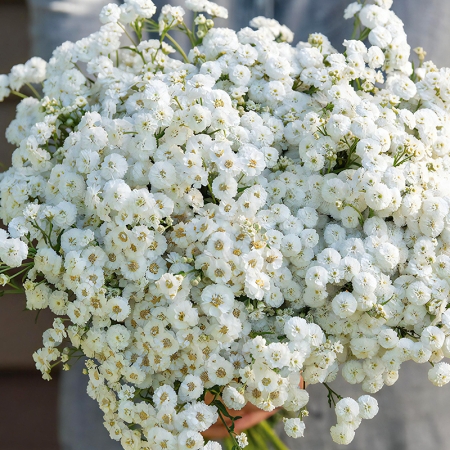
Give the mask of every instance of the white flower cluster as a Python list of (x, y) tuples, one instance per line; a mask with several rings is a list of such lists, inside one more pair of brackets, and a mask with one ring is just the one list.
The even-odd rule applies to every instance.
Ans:
[[(303, 436), (308, 392), (298, 386), (301, 375), (307, 384), (332, 382), (340, 369), (348, 383), (360, 383), (369, 394), (395, 382), (402, 362), (434, 363), (428, 377), (438, 387), (450, 381), (450, 365), (439, 361), (450, 354), (450, 215), (450, 71), (424, 61), (414, 72), (402, 23), (390, 9), (391, 0), (377, 0), (372, 4), (352, 3), (345, 12), (347, 19), (354, 16), (362, 36), (344, 42), (346, 53), (337, 53), (323, 34), (312, 34), (308, 41), (291, 47), (292, 32), (272, 20), (257, 18), (251, 23), (256, 29), (216, 29), (203, 13), (226, 18), (226, 11), (207, 0), (188, 0), (186, 6), (199, 14), (192, 32), (183, 22), (184, 9), (165, 6), (157, 22), (151, 19), (156, 10), (151, 0), (126, 0), (122, 6), (111, 4), (102, 10), (100, 31), (80, 41), (59, 46), (48, 65), (36, 58), (0, 77), (0, 98), (19, 90), (22, 85), (43, 81), (43, 99), (24, 98), (6, 135), (17, 146), (10, 169), (0, 177), (1, 218), (10, 231), (0, 234), (2, 269), (24, 265), (28, 310), (48, 308), (60, 317), (44, 335), (44, 347), (33, 356), (46, 379), (55, 360), (66, 364), (80, 351), (88, 357), (89, 394), (98, 401), (112, 439), (120, 440), (125, 449), (216, 449), (218, 444), (205, 444), (202, 435), (228, 409), (240, 410), (249, 402), (268, 412), (280, 406), (299, 415), (284, 422), (289, 436)], [(369, 396), (337, 401), (329, 387), (329, 398), (335, 402), (338, 424), (330, 430), (335, 442), (349, 443), (362, 419), (371, 419), (378, 411), (376, 400)], [(121, 38), (132, 29), (139, 38), (147, 27), (162, 37), (121, 46)], [(169, 34), (172, 29), (185, 30), (194, 46), (187, 56)], [(2, 276), (2, 284), (16, 286), (13, 272)], [(169, 57), (177, 49), (185, 61)], [(244, 436), (235, 438), (237, 444), (245, 444)]]

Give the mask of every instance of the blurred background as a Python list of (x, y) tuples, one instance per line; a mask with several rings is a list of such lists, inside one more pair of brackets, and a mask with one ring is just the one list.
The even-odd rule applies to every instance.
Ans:
[[(51, 325), (52, 317), (43, 310), (36, 323), (36, 312), (24, 311), (25, 300), (19, 296), (4, 296), (0, 301), (0, 450), (109, 450), (108, 438), (95, 446), (81, 444), (62, 448), (58, 444), (58, 374), (53, 375), (56, 380), (45, 382), (34, 368), (32, 353), (41, 346), (42, 332)], [(427, 380), (428, 365), (411, 365), (401, 369), (399, 382), (392, 387), (387, 387), (375, 396), (380, 404), (380, 413), (376, 418), (360, 427), (349, 450), (450, 450), (448, 423), (450, 416), (450, 387), (439, 389), (432, 386)], [(351, 26), (340, 21), (347, 0), (277, 0), (266, 2), (262, 0), (215, 0), (220, 4), (228, 7), (233, 18), (232, 27), (245, 26), (251, 17), (264, 14), (270, 16), (275, 13), (278, 19), (296, 30), (296, 40), (306, 40), (309, 32), (320, 31), (341, 43)], [(48, 14), (44, 9), (39, 12), (41, 23), (39, 30), (30, 31), (29, 23), (30, 13), (25, 0), (0, 0), (0, 73), (7, 73), (14, 64), (23, 63), (39, 49), (41, 56), (48, 57), (58, 40), (57, 34), (67, 23), (59, 21), (59, 30), (45, 24)], [(394, 8), (405, 22), (407, 31), (411, 37), (411, 46), (423, 45), (438, 65), (450, 65), (450, 53), (447, 47), (450, 19), (450, 0), (395, 0)], [(328, 408), (324, 386), (313, 386), (309, 389), (312, 399), (309, 408), (311, 417), (307, 421), (306, 438), (295, 441), (286, 439), (291, 449), (318, 450), (335, 450), (340, 447), (332, 443), (328, 430), (335, 421), (334, 411)], [(17, 102), (13, 96), (0, 103), (0, 171), (9, 166), (13, 148), (4, 139), (4, 131), (14, 116)], [(79, 16), (79, 20), (66, 28), (72, 39), (87, 35), (89, 26), (98, 27), (95, 15), (89, 19)], [(82, 379), (70, 396), (62, 397), (66, 411), (76, 407), (77, 398), (83, 398), (87, 379)], [(343, 395), (361, 396), (358, 389), (338, 381), (331, 386)], [(74, 443), (83, 430), (68, 423), (63, 433)], [(32, 39), (31, 33), (41, 32), (41, 37)], [(91, 400), (86, 400), (93, 410), (98, 408)], [(100, 0), (83, 0), (85, 6)], [(98, 419), (99, 434), (105, 433)], [(47, 0), (29, 0), (37, 4)], [(74, 370), (83, 370), (80, 363)], [(60, 5), (65, 1), (55, 2)]]
[[(39, 347), (43, 331), (51, 325), (52, 320), (47, 311), (42, 311), (36, 325), (34, 312), (24, 311), (25, 301), (22, 296), (5, 296), (0, 299), (1, 310), (0, 315), (0, 450), (60, 450), (57, 441), (57, 417), (56, 413), (58, 382), (45, 382), (36, 370), (31, 355)], [(27, 6), (25, 0), (0, 0), (0, 73), (8, 73), (12, 65), (25, 62), (30, 55)], [(10, 97), (0, 104), (0, 170), (2, 171), (10, 165), (12, 146), (6, 142), (4, 135), (5, 129), (14, 116), (17, 102), (15, 98)]]

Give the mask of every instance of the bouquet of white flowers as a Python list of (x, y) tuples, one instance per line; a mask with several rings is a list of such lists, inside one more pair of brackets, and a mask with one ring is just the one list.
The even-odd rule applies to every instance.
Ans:
[[(284, 426), (289, 437), (303, 436), (308, 392), (299, 385), (301, 377), (308, 384), (323, 383), (338, 418), (330, 433), (335, 442), (349, 444), (362, 419), (374, 418), (379, 406), (370, 395), (343, 399), (328, 385), (340, 371), (349, 384), (361, 383), (368, 395), (396, 382), (402, 361), (430, 362), (429, 380), (440, 387), (450, 380), (450, 365), (440, 361), (450, 354), (450, 195), (450, 71), (424, 61), (425, 51), (416, 48), (420, 66), (413, 68), (403, 24), (390, 9), (392, 0), (351, 3), (344, 16), (355, 20), (353, 39), (344, 41), (345, 53), (338, 53), (323, 34), (316, 33), (293, 48), (291, 31), (274, 20), (258, 17), (240, 32), (214, 27), (213, 17), (227, 17), (227, 10), (207, 0), (186, 0), (186, 7), (196, 13), (193, 29), (184, 24), (182, 7), (164, 6), (156, 22), (151, 0), (126, 0), (123, 5), (108, 4), (101, 13), (101, 30), (75, 43), (67, 42), (55, 50), (49, 64), (36, 57), (0, 77), (0, 100), (11, 93), (24, 97), (6, 136), (16, 147), (10, 169), (0, 175), (0, 216), (9, 231), (0, 230), (1, 283), (5, 292), (26, 292), (28, 310), (50, 309), (57, 317), (43, 336), (43, 347), (34, 354), (36, 365), (46, 380), (57, 363), (69, 370), (71, 359), (87, 356), (88, 394), (99, 402), (109, 434), (126, 449), (220, 449), (218, 442), (206, 442), (202, 434), (219, 420), (229, 430), (228, 448), (244, 448), (252, 434), (236, 433), (237, 418), (229, 410), (242, 410), (248, 402), (263, 411), (288, 410)], [(170, 33), (184, 31), (193, 46), (187, 54)], [(19, 92), (26, 83), (37, 98)], [(142, 39), (147, 32), (157, 32), (158, 39)], [(42, 99), (33, 84), (42, 84)], [(177, 50), (182, 60), (169, 56)]]

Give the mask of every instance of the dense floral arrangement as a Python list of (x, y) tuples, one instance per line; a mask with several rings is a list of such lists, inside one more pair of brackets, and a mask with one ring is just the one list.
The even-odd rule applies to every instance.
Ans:
[[(183, 8), (164, 6), (157, 21), (151, 0), (126, 0), (122, 6), (111, 4), (102, 10), (100, 31), (75, 43), (66, 42), (56, 50), (48, 64), (36, 57), (0, 77), (0, 100), (11, 93), (25, 97), (17, 107), (17, 117), (7, 129), (7, 139), (17, 146), (10, 169), (0, 175), (1, 217), (9, 232), (0, 230), (1, 282), (6, 292), (26, 292), (28, 310), (50, 309), (58, 317), (43, 337), (43, 347), (33, 355), (37, 367), (48, 380), (52, 367), (61, 362), (67, 370), (71, 359), (87, 355), (88, 393), (99, 402), (111, 437), (128, 449), (219, 449), (219, 443), (205, 441), (201, 433), (248, 402), (267, 412), (280, 407), (297, 414), (284, 420), (287, 435), (299, 438), (304, 432), (308, 392), (298, 386), (301, 375), (307, 384), (323, 383), (336, 410), (337, 424), (330, 429), (334, 442), (349, 444), (362, 419), (370, 419), (379, 411), (376, 400), (368, 395), (341, 399), (328, 385), (340, 371), (349, 384), (359, 383), (369, 395), (397, 380), (402, 361), (430, 362), (429, 380), (440, 387), (450, 380), (450, 365), (440, 361), (450, 354), (450, 312), (447, 308), (450, 286), (450, 196), (450, 71), (424, 61), (424, 52), (417, 48), (420, 64), (414, 71), (402, 22), (390, 10), (391, 0), (349, 4), (344, 16), (355, 21), (353, 39), (344, 41), (345, 53), (338, 53), (323, 34), (316, 33), (293, 48), (291, 31), (273, 20), (259, 17), (239, 32), (214, 27), (213, 17), (227, 17), (227, 10), (205, 0), (186, 0), (186, 7), (195, 13), (194, 29), (185, 26)], [(169, 32), (184, 31), (193, 46), (187, 55)], [(246, 447), (246, 435), (234, 433), (233, 417), (229, 429), (234, 448)], [(28, 83), (38, 98), (28, 97), (19, 90)], [(147, 31), (159, 33), (159, 39), (142, 39)], [(32, 83), (42, 83), (42, 99)], [(177, 50), (183, 60), (169, 56)]]

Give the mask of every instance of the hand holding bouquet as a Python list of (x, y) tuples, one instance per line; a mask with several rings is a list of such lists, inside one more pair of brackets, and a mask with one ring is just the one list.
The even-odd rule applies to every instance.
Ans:
[[(11, 168), (0, 176), (0, 216), (9, 231), (0, 231), (1, 282), (6, 292), (26, 292), (28, 310), (50, 309), (57, 317), (43, 336), (43, 347), (34, 354), (36, 365), (46, 380), (57, 363), (68, 371), (74, 359), (87, 355), (88, 394), (98, 402), (111, 438), (120, 441), (124, 449), (215, 450), (221, 446), (202, 437), (219, 420), (225, 425), (233, 449), (246, 447), (249, 436), (235, 428), (235, 414), (249, 405), (269, 414), (280, 407), (291, 413), (284, 426), (289, 436), (300, 437), (304, 432), (308, 393), (298, 385), (301, 375), (307, 384), (323, 383), (338, 417), (330, 431), (334, 442), (349, 444), (362, 420), (374, 417), (379, 407), (371, 395), (342, 399), (329, 385), (340, 371), (349, 384), (359, 383), (368, 395), (396, 382), (403, 361), (430, 362), (429, 380), (440, 387), (450, 381), (450, 365), (441, 361), (450, 354), (450, 312), (447, 308), (450, 288), (450, 113), (450, 72), (424, 61), (424, 51), (418, 50), (420, 66), (414, 69), (402, 23), (390, 9), (391, 0), (349, 4), (344, 16), (355, 21), (353, 38), (344, 42), (345, 53), (338, 53), (323, 34), (316, 33), (293, 48), (291, 31), (272, 20), (259, 17), (239, 32), (214, 27), (213, 17), (227, 17), (226, 9), (206, 0), (186, 0), (186, 7), (196, 13), (193, 29), (185, 25), (183, 8), (164, 6), (156, 22), (151, 0), (126, 0), (122, 6), (112, 4), (102, 9), (100, 31), (75, 43), (67, 42), (55, 50), (48, 64), (36, 57), (0, 77), (0, 100), (11, 93), (24, 97), (6, 136), (16, 147)], [(173, 31), (185, 32), (193, 48), (186, 54), (172, 35)], [(36, 93), (36, 99), (19, 92), (26, 83)], [(157, 39), (142, 39), (146, 32), (156, 33)], [(33, 84), (42, 84), (42, 98)], [(170, 57), (177, 51), (182, 60)]]

